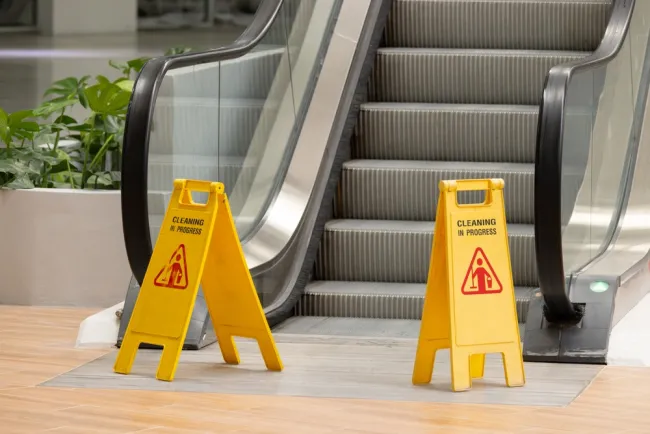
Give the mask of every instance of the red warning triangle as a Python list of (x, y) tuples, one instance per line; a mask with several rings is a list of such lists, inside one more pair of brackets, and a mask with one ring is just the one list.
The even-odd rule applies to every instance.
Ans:
[(188, 284), (187, 268), (185, 246), (181, 243), (171, 256), (168, 264), (164, 266), (156, 276), (154, 280), (154, 286), (165, 287), (175, 289), (187, 289)]
[(503, 287), (491, 264), (482, 248), (478, 247), (475, 251), (470, 263), (461, 288), (461, 292), (466, 295), (491, 294), (502, 293)]

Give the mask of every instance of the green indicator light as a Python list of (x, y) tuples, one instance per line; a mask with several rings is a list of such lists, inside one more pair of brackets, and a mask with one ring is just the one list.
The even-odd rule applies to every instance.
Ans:
[(590, 284), (590, 288), (592, 292), (601, 293), (607, 291), (609, 288), (609, 284), (605, 282), (601, 281), (595, 281)]

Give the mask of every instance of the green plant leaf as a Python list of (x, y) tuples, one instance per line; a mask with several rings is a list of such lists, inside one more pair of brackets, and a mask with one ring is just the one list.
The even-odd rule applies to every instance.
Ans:
[(165, 56), (175, 55), (187, 53), (193, 51), (193, 48), (189, 47), (179, 46), (175, 47), (172, 47), (165, 51)]
[(20, 111), (9, 114), (3, 111), (0, 112), (0, 140), (8, 146), (16, 139), (21, 142), (26, 139), (33, 140), (35, 134), (39, 132), (41, 128), (39, 124), (36, 122), (25, 120), (33, 116), (33, 112), (29, 110), (24, 111)]
[(9, 145), (11, 141), (11, 138), (9, 124), (9, 118), (7, 114), (4, 110), (0, 109), (0, 140), (7, 145)]
[(7, 183), (4, 187), (6, 188), (18, 190), (19, 189), (31, 189), (36, 188), (34, 184), (28, 177), (24, 176), (16, 176), (11, 182)]
[(80, 89), (84, 88), (90, 76), (87, 75), (80, 78), (68, 77), (53, 83), (45, 92), (43, 98), (52, 95), (66, 99), (77, 98), (79, 93)]
[(90, 109), (97, 113), (105, 115), (116, 115), (125, 113), (130, 99), (130, 92), (125, 91), (115, 84), (111, 83), (105, 84), (98, 84), (88, 87), (85, 91)]
[(98, 75), (97, 77), (96, 75), (96, 81), (99, 83), (97, 84), (106, 85), (111, 83), (111, 81), (109, 79), (102, 75)]
[(113, 187), (113, 180), (110, 173), (103, 172), (105, 173), (96, 173), (91, 175), (87, 180), (86, 184), (88, 188), (99, 189), (106, 189), (106, 187)]
[(33, 112), (35, 116), (46, 118), (56, 113), (61, 112), (65, 108), (75, 104), (80, 101), (76, 98), (72, 99), (44, 101), (38, 108), (36, 108)]
[(142, 57), (134, 59), (128, 61), (127, 64), (130, 68), (132, 70), (138, 73), (141, 71), (144, 66), (150, 59), (151, 58), (145, 57)]
[(75, 125), (79, 122), (70, 116), (66, 115), (62, 115), (57, 118), (54, 122), (66, 125)]
[(134, 84), (134, 80), (122, 79), (121, 80), (117, 80), (115, 84), (121, 88), (121, 89), (130, 93), (132, 92)]
[(130, 69), (129, 65), (125, 62), (119, 62), (111, 60), (109, 60), (109, 64), (112, 68), (116, 69), (125, 75), (129, 75)]
[(24, 111), (20, 111), (14, 112), (12, 113), (7, 116), (8, 122), (8, 123), (12, 124), (19, 123), (25, 119), (34, 116), (34, 114), (32, 110), (22, 110)]

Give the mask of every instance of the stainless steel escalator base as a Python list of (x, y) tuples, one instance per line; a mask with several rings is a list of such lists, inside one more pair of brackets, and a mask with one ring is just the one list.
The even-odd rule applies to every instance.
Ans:
[[(413, 340), (418, 339), (421, 321), (417, 320), (365, 318), (354, 318), (307, 316), (300, 316), (291, 318), (272, 330), (281, 343), (284, 335), (304, 335), (316, 337), (336, 337), (374, 339), (379, 341), (389, 339), (406, 339)], [(522, 339), (525, 325), (519, 322), (519, 332)]]
[[(545, 320), (543, 313), (543, 302), (541, 297), (533, 297), (529, 306), (528, 315), (528, 321), (525, 328), (523, 354), (525, 361), (536, 362), (551, 362), (589, 364), (606, 364), (609, 341), (616, 305), (616, 298), (621, 290), (619, 276), (590, 276), (586, 278), (579, 278), (572, 286), (571, 298), (573, 302), (581, 305), (584, 309), (584, 316), (580, 322), (574, 326), (557, 327), (550, 324)], [(590, 284), (594, 281), (606, 282), (610, 289), (601, 293), (590, 290)]]
[[(217, 341), (216, 339), (203, 294), (201, 290), (199, 290), (187, 333), (183, 349), (188, 350), (198, 350)], [(132, 276), (129, 286), (126, 297), (122, 314), (120, 318), (120, 325), (118, 333), (118, 337), (116, 345), (120, 347), (129, 322), (139, 293), (140, 286)], [(142, 343), (139, 348), (160, 349), (160, 346)]]
[(405, 338), (416, 339), (420, 330), (420, 320), (410, 320), (366, 318), (343, 318), (310, 316), (308, 317), (294, 317), (274, 328), (273, 333), (290, 334), (303, 334), (325, 336), (338, 336), (372, 338)]

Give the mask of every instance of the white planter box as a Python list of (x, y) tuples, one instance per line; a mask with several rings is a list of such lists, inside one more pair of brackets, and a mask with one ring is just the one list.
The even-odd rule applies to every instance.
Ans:
[(120, 191), (104, 191), (53, 189), (14, 190), (0, 190), (0, 304), (44, 306), (72, 306), (105, 308), (123, 301), (131, 274), (125, 251), (121, 219)]

